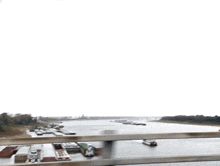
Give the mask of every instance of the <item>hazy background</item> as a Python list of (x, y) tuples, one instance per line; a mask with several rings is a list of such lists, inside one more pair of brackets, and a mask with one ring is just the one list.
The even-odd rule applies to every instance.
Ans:
[(68, 0), (1, 0), (0, 7), (0, 112), (19, 113), (29, 113), (35, 116), (61, 116), (65, 115), (76, 116), (81, 115), (92, 116), (119, 115), (144, 116), (179, 115), (179, 114), (192, 115), (200, 114), (213, 116), (219, 115), (220, 105), (220, 30), (220, 0), (186, 0), (182, 1), (176, 0), (148, 0), (110, 0), (106, 1), (100, 0), (82, 0), (78, 1)]

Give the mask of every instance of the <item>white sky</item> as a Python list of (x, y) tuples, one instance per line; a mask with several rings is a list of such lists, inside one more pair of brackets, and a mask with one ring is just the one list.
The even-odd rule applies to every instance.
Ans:
[(33, 115), (50, 116), (62, 116), (66, 115), (77, 116), (84, 114), (88, 116), (120, 115), (143, 116), (178, 115), (220, 115), (220, 0), (214, 0), (110, 0), (106, 1), (102, 0), (76, 0), (1, 0), (0, 7), (0, 112), (17, 113), (29, 113)]

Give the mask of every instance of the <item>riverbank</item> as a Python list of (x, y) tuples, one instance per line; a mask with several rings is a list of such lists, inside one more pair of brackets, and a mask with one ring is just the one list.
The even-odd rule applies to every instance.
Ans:
[(190, 125), (194, 125), (209, 126), (213, 126), (220, 127), (220, 124), (205, 123), (199, 123), (185, 122), (175, 121), (161, 120), (153, 120), (149, 122), (153, 122), (166, 123), (168, 123), (181, 124)]
[(27, 134), (26, 130), (28, 130), (33, 126), (29, 125), (24, 126), (22, 125), (17, 125), (15, 126), (10, 126), (8, 130), (9, 131), (4, 132), (0, 132), (0, 138), (23, 138), (32, 137), (28, 134)]
[(52, 121), (52, 120), (50, 121), (41, 121), (34, 124), (28, 125), (17, 125), (7, 126), (8, 130), (7, 128), (8, 131), (2, 132), (0, 132), (0, 138), (29, 138), (32, 136), (28, 134), (27, 135), (27, 130), (29, 130), (36, 126), (43, 126), (47, 125), (51, 123), (55, 123), (57, 121)]

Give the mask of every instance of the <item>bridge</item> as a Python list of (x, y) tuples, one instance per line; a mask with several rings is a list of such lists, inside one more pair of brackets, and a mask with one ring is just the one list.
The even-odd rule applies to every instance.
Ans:
[(220, 132), (200, 132), (178, 133), (170, 133), (148, 134), (117, 134), (113, 131), (105, 131), (103, 135), (78, 136), (70, 136), (48, 137), (21, 138), (11, 139), (0, 139), (0, 145), (16, 145), (39, 144), (51, 143), (72, 142), (89, 142), (102, 141), (104, 146), (102, 156), (100, 159), (92, 160), (79, 161), (47, 162), (36, 163), (30, 164), (19, 164), (7, 165), (10, 166), (99, 166), (122, 165), (146, 164), (173, 163), (182, 162), (190, 162), (213, 161), (220, 161), (220, 154), (210, 155), (188, 156), (163, 157), (146, 157), (124, 158), (111, 158), (112, 150), (115, 141), (135, 140), (152, 139), (182, 139), (205, 138), (220, 138)]

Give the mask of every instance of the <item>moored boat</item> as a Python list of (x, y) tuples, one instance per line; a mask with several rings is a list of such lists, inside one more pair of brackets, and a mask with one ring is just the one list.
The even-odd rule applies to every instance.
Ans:
[(26, 162), (26, 161), (28, 158), (29, 151), (30, 147), (28, 146), (23, 146), (25, 147), (21, 147), (15, 155), (14, 161), (16, 162), (14, 163), (21, 163), (24, 162), (22, 163)]
[(66, 135), (76, 135), (76, 133), (72, 131), (68, 131), (63, 129), (59, 129), (58, 131)]
[(31, 144), (30, 150), (28, 156), (28, 161), (32, 163), (39, 162), (40, 162), (40, 157), (42, 146), (41, 144), (33, 144), (32, 146)]
[(56, 160), (61, 161), (71, 160), (70, 159), (70, 157), (66, 150), (62, 145), (61, 143), (54, 143), (53, 145), (55, 149)]
[(65, 127), (62, 125), (58, 125), (53, 128), (58, 129)]
[(10, 158), (15, 152), (16, 150), (17, 152), (18, 148), (17, 150), (18, 146), (8, 146), (3, 149), (2, 150), (1, 152), (0, 150), (0, 158)]
[(28, 161), (32, 163), (39, 162), (38, 159), (38, 154), (36, 150), (31, 150), (28, 155)]
[(66, 150), (68, 153), (76, 153), (80, 152), (80, 147), (75, 143), (62, 143), (62, 145)]
[(42, 130), (36, 129), (35, 132), (38, 136), (42, 136), (44, 133), (44, 131)]
[(54, 148), (52, 144), (44, 144), (42, 145), (41, 160), (43, 162), (47, 162), (56, 161), (56, 157)]
[(142, 143), (149, 146), (157, 146), (157, 142), (153, 140), (148, 140), (144, 139)]
[(78, 143), (78, 144), (80, 148), (81, 153), (86, 157), (93, 157), (95, 154), (95, 147), (89, 144), (85, 143)]
[(134, 122), (130, 121), (126, 121), (126, 122), (121, 123), (127, 125), (128, 124), (132, 124)]
[(146, 126), (146, 123), (143, 123), (139, 122), (135, 124), (138, 125)]

